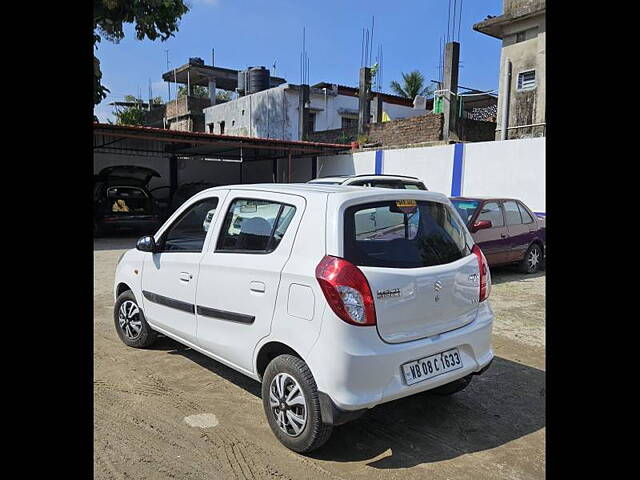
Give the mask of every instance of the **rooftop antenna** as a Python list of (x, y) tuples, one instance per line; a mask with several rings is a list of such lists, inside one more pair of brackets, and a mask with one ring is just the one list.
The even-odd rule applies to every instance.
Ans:
[(460, 39), (460, 32), (461, 22), (463, 7), (463, 0), (460, 0), (460, 12), (458, 22), (458, 42)]
[(215, 64), (215, 50), (216, 49), (212, 48), (212, 61), (211, 65), (214, 66)]
[[(169, 72), (170, 68), (169, 53), (169, 49), (165, 49), (166, 57), (167, 72)], [(170, 103), (171, 97), (171, 83), (169, 82), (167, 82), (168, 88), (168, 100)]]
[(148, 108), (149, 112), (151, 110), (152, 96), (152, 89), (151, 80), (152, 79), (148, 78), (148, 85), (149, 93), (148, 91), (149, 97), (148, 104)]
[(372, 21), (371, 40), (371, 46), (369, 56), (369, 65), (367, 66), (371, 66), (372, 62), (372, 61), (371, 57), (374, 43), (373, 44), (374, 28), (375, 22), (375, 18), (376, 17), (372, 16)]

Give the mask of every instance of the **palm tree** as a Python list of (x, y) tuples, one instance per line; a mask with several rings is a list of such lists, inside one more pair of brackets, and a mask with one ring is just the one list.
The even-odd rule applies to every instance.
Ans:
[(414, 99), (417, 95), (421, 95), (429, 97), (433, 94), (433, 87), (429, 85), (424, 86), (424, 77), (417, 69), (407, 74), (402, 73), (403, 81), (403, 85), (396, 81), (392, 81), (390, 85), (391, 89), (398, 95), (407, 98)]

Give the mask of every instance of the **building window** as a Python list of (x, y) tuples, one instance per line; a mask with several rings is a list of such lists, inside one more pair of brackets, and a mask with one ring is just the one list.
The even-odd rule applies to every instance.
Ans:
[(356, 118), (347, 117), (343, 116), (342, 118), (341, 116), (341, 128), (344, 129), (348, 129), (357, 128), (358, 123), (358, 119)]
[(208, 129), (209, 133), (213, 134), (214, 132), (214, 123), (209, 123), (208, 125)]
[(219, 122), (220, 126), (220, 134), (224, 134), (225, 128), (225, 121), (221, 121)]
[(517, 86), (517, 90), (519, 91), (535, 89), (536, 87), (536, 79), (535, 70), (531, 70), (527, 71), (518, 73)]
[(517, 32), (516, 35), (516, 43), (519, 43), (524, 41), (526, 32), (524, 31), (520, 32)]

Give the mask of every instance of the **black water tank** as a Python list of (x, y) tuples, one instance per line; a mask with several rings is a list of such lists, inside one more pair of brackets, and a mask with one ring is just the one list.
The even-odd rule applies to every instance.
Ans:
[(263, 66), (258, 67), (250, 67), (248, 70), (248, 75), (246, 88), (247, 92), (245, 93), (250, 94), (265, 90), (270, 87), (270, 71)]
[(204, 66), (204, 61), (202, 58), (198, 57), (193, 57), (189, 58), (189, 65), (193, 65)]

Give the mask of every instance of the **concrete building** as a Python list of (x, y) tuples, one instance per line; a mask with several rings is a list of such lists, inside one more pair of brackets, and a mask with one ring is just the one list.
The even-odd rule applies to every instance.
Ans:
[[(188, 63), (167, 72), (162, 75), (163, 80), (174, 86), (174, 97), (166, 105), (165, 121), (166, 129), (193, 132), (206, 132), (203, 109), (217, 103), (216, 96), (217, 89), (233, 92), (239, 87), (240, 72), (238, 70), (210, 65), (205, 65), (204, 60), (197, 57), (189, 59)], [(193, 95), (193, 86), (207, 87), (210, 98), (197, 97)], [(284, 78), (269, 76), (267, 80), (269, 86), (273, 87), (286, 82)], [(188, 93), (180, 97), (176, 96), (178, 85), (185, 86)]]
[(545, 108), (545, 64), (546, 4), (545, 0), (503, 0), (504, 13), (496, 17), (490, 17), (474, 25), (472, 29), (502, 40), (497, 118), (496, 139), (507, 139), (545, 136), (546, 123)]
[[(309, 133), (339, 129), (350, 129), (357, 125), (359, 110), (358, 89), (324, 82), (309, 87), (308, 104), (303, 106), (302, 86), (287, 83), (246, 95), (222, 104), (210, 106), (203, 109), (206, 132), (210, 133), (242, 136), (291, 140), (301, 140), (300, 118), (307, 118), (304, 132)], [(382, 111), (381, 118), (392, 120), (427, 114), (431, 109), (431, 99), (415, 107), (413, 100), (393, 95), (372, 93), (381, 99)], [(371, 122), (376, 123), (378, 102), (372, 98), (370, 112)], [(308, 110), (304, 117), (300, 113), (302, 109)]]

